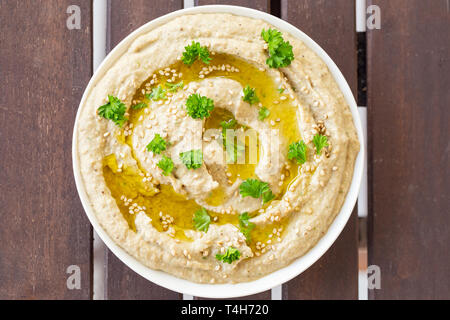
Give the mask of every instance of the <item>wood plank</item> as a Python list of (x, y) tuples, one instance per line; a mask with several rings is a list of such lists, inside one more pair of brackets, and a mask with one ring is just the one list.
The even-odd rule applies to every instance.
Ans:
[[(357, 67), (355, 17), (355, 2), (351, 0), (337, 0), (333, 1), (317, 0), (281, 0), (281, 17), (307, 34), (325, 50), (335, 62), (343, 73), (355, 96), (357, 91)], [(324, 256), (304, 273), (283, 286), (283, 299), (358, 299), (358, 257), (357, 216), (356, 208), (347, 225), (337, 240)]]
[[(216, 4), (237, 5), (247, 7), (255, 9), (266, 12), (269, 12), (270, 8), (269, 3), (271, 1), (265, 0), (196, 0), (196, 5), (209, 5)], [(271, 291), (266, 291), (261, 293), (240, 298), (238, 299), (259, 300), (271, 300)], [(204, 299), (199, 297), (199, 300)]]
[(111, 252), (109, 250), (107, 260), (108, 258), (107, 292), (106, 299), (117, 300), (177, 300), (182, 299), (182, 295), (173, 291), (166, 289), (155, 284), (142, 277), (130, 269)]
[(109, 14), (109, 24), (111, 49), (119, 43), (124, 38), (139, 27), (152, 20), (166, 14), (183, 8), (183, 0), (152, 0), (151, 3), (147, 0), (108, 0)]
[(270, 8), (270, 0), (195, 0), (195, 5), (211, 5), (216, 4), (231, 5), (242, 6), (251, 8), (266, 12), (269, 12)]
[[(116, 45), (125, 37), (140, 26), (160, 16), (182, 8), (183, 4), (183, 0), (152, 0), (151, 6), (147, 0), (109, 0), (109, 29), (111, 45), (111, 49)], [(141, 277), (126, 266), (110, 252), (108, 252), (108, 270), (106, 295), (108, 299), (182, 299), (181, 295), (177, 293), (158, 286)]]
[(369, 176), (369, 239), (368, 243), (369, 265), (378, 265), (381, 270), (381, 290), (370, 290), (371, 299), (448, 299), (450, 295), (450, 257), (449, 253), (450, 233), (449, 199), (450, 181), (449, 145), (450, 65), (450, 10), (449, 1), (442, 0), (430, 1), (412, 0), (396, 1), (378, 0), (367, 2), (379, 6), (381, 10), (381, 30), (368, 30), (368, 114), (370, 171)]
[[(67, 9), (73, 2), (68, 0), (54, 1), (34, 0), (24, 5), (22, 1), (1, 1), (0, 6), (0, 67), (1, 73), (0, 100), (0, 157), (2, 165), (0, 172), (0, 221), (0, 299), (89, 299), (92, 293), (91, 272), (92, 229), (83, 211), (76, 189), (73, 177), (71, 153), (73, 125), (79, 102), (91, 75), (91, 1), (80, 2), (81, 30), (70, 30), (66, 27)], [(81, 271), (81, 289), (69, 290), (66, 285), (67, 278), (66, 269), (72, 265), (78, 266)]]

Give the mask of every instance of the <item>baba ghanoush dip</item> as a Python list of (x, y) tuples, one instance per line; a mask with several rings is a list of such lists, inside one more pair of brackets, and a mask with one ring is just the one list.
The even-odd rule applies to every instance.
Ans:
[(312, 248), (325, 233), (342, 207), (352, 179), (355, 160), (360, 147), (349, 107), (325, 63), (301, 41), (261, 20), (227, 14), (197, 14), (178, 17), (163, 25), (137, 37), (128, 48), (94, 84), (81, 108), (76, 128), (78, 157), (82, 181), (94, 212), (101, 226), (116, 243), (148, 267), (199, 283), (233, 283), (253, 280), (286, 266)]

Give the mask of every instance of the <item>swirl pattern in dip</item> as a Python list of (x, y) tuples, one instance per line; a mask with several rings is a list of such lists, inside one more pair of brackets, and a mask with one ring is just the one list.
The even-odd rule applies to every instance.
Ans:
[[(294, 60), (282, 68), (271, 68), (267, 63), (270, 46), (261, 36), (261, 31), (273, 28), (263, 21), (226, 14), (197, 14), (180, 17), (135, 39), (128, 49), (101, 78), (91, 91), (81, 111), (77, 132), (81, 174), (92, 205), (101, 225), (116, 242), (145, 265), (197, 282), (208, 283), (241, 282), (258, 278), (285, 266), (308, 251), (326, 231), (341, 208), (350, 184), (359, 144), (349, 108), (325, 64), (304, 43), (284, 33), (282, 37), (292, 45)], [(213, 106), (208, 115), (201, 118), (192, 116), (188, 100), (194, 95), (212, 100)], [(209, 52), (210, 61), (195, 60), (191, 65), (182, 60), (184, 49), (194, 41)], [(117, 107), (122, 103), (126, 108), (122, 121), (111, 121), (112, 116), (99, 112), (99, 107), (106, 104), (114, 111), (108, 96), (114, 97)], [(185, 162), (193, 153), (202, 157), (195, 167)]]

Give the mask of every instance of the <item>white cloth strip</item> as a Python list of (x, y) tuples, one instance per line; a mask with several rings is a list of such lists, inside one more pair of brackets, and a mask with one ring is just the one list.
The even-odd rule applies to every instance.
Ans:
[(356, 8), (355, 12), (356, 16), (356, 31), (359, 32), (366, 32), (366, 0), (355, 0), (356, 2)]
[(195, 6), (194, 1), (195, 0), (184, 0), (184, 8), (190, 8)]
[[(106, 48), (107, 4), (107, 0), (93, 0), (93, 72), (97, 69), (106, 56)], [(107, 248), (96, 232), (94, 230), (93, 243), (93, 300), (105, 300), (106, 265)]]
[(367, 217), (368, 213), (368, 176), (367, 172), (368, 168), (367, 151), (367, 107), (358, 107), (358, 111), (360, 116), (363, 132), (364, 138), (365, 160), (362, 179), (361, 184), (360, 190), (358, 196), (358, 217)]
[(282, 300), (282, 284), (271, 289), (271, 300)]
[(359, 289), (358, 294), (358, 299), (361, 300), (368, 300), (368, 283), (367, 272), (366, 270), (362, 271), (361, 269), (358, 274), (358, 285)]

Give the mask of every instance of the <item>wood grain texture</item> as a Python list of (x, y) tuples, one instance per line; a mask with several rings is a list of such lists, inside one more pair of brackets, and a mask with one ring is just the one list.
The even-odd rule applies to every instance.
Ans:
[(355, 97), (357, 93), (357, 53), (355, 25), (355, 0), (281, 0), (281, 18), (297, 27), (309, 36), (324, 49), (337, 65), (345, 77), (352, 90)]
[(109, 250), (108, 255), (108, 267), (106, 299), (113, 300), (177, 300), (182, 299), (182, 295), (173, 291), (166, 289), (155, 284), (142, 277), (130, 269), (111, 252)]
[(111, 49), (119, 43), (124, 38), (132, 32), (144, 24), (154, 19), (171, 12), (183, 8), (183, 0), (108, 0), (109, 14), (109, 30)]
[[(0, 98), (0, 157), (2, 165), (0, 172), (0, 299), (89, 299), (91, 295), (91, 245), (92, 231), (88, 220), (85, 216), (74, 184), (71, 155), (72, 133), (76, 111), (84, 89), (91, 75), (91, 1), (80, 2), (81, 16), (81, 30), (70, 30), (66, 27), (67, 9), (73, 2), (68, 0), (54, 1), (35, 0), (31, 1), (11, 1), (0, 2), (0, 69), (1, 75)], [(66, 284), (67, 277), (66, 270), (72, 264), (81, 268), (81, 290), (68, 290)]]
[(211, 5), (216, 4), (241, 6), (255, 9), (266, 12), (270, 12), (270, 0), (195, 0), (195, 5)]
[[(282, 18), (300, 29), (307, 34), (323, 48), (335, 62), (343, 73), (355, 96), (357, 88), (357, 66), (354, 0), (336, 0), (332, 1), (320, 0), (282, 0), (281, 5)], [(358, 262), (357, 251), (358, 245), (356, 208), (346, 227), (334, 244), (321, 259), (300, 276), (283, 285), (283, 293), (284, 299), (358, 299)]]
[[(152, 0), (150, 5), (149, 0), (109, 0), (109, 25), (110, 45), (111, 49), (130, 33), (142, 25), (160, 16), (182, 8), (183, 4), (183, 0)], [(122, 263), (112, 252), (108, 252), (107, 271), (108, 269), (106, 295), (107, 299), (182, 299), (181, 295), (177, 293), (158, 286), (141, 277)]]
[[(269, 0), (196, 0), (195, 3), (197, 5), (210, 5), (214, 4), (233, 5), (237, 5), (251, 8), (266, 12), (269, 12), (270, 9)], [(255, 300), (271, 300), (271, 291), (266, 291), (261, 293), (244, 297), (238, 299)], [(199, 297), (198, 299), (204, 299)]]
[(450, 85), (450, 10), (449, 1), (443, 0), (430, 1), (412, 0), (392, 1), (378, 0), (367, 2), (379, 6), (381, 10), (381, 30), (368, 30), (368, 86), (369, 174), (369, 265), (378, 265), (381, 269), (381, 290), (369, 290), (371, 299), (450, 299), (450, 257), (449, 253), (450, 235), (449, 127)]

